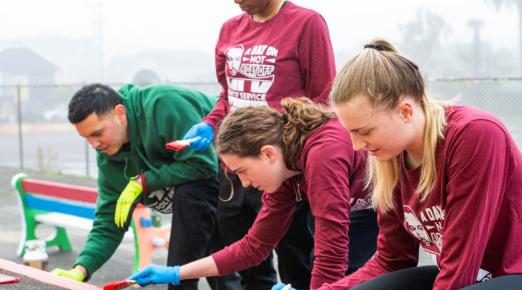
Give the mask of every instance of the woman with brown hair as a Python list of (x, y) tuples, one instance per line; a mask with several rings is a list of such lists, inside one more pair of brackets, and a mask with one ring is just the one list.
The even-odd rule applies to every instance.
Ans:
[[(234, 3), (244, 12), (225, 21), (220, 30), (215, 49), (215, 60), (216, 76), (221, 88), (220, 96), (214, 108), (200, 123), (193, 126), (183, 138), (193, 140), (189, 146), (196, 151), (205, 151), (213, 141), (219, 125), (228, 114), (238, 108), (264, 106), (281, 111), (281, 100), (286, 97), (308, 96), (313, 102), (327, 104), (329, 92), (336, 72), (333, 50), (326, 21), (318, 12), (286, 0), (234, 0)], [(286, 235), (278, 244), (275, 250), (277, 254), (278, 272), (281, 280), (300, 289), (310, 289), (312, 263), (313, 239), (310, 208), (307, 203), (299, 202), (296, 207), (293, 218)], [(233, 244), (247, 234), (262, 206), (262, 192), (252, 188), (242, 188), (240, 179), (234, 174), (230, 173), (226, 176), (221, 169), (217, 175), (220, 183), (217, 216), (219, 233), (225, 245)], [(266, 290), (278, 280), (270, 254), (265, 260), (256, 266), (240, 272), (241, 282), (246, 290)]]
[[(426, 93), (423, 77), (417, 65), (400, 54), (387, 41), (377, 40), (365, 46), (364, 50), (348, 61), (337, 77), (330, 96), (340, 120), (351, 136), (355, 149), (369, 153), (369, 184), (374, 188), (373, 201), (379, 211), (379, 235), (377, 252), (365, 266), (339, 282), (320, 289), (435, 289), (439, 290), (470, 289), (522, 289), (522, 278), (513, 274), (522, 274), (522, 154), (509, 132), (499, 119), (486, 112), (473, 108), (442, 103), (431, 99)], [(419, 245), (432, 256), (436, 266), (417, 267)]]
[[(291, 221), (297, 202), (303, 200), (308, 201), (315, 220), (315, 232), (314, 237), (315, 249), (311, 288), (318, 288), (324, 283), (330, 283), (342, 278), (349, 270), (355, 270), (374, 254), (377, 234), (376, 216), (364, 184), (366, 164), (366, 153), (353, 151), (351, 140), (333, 113), (305, 98), (282, 100), (283, 114), (266, 107), (241, 108), (228, 115), (220, 126), (215, 144), (216, 149), (227, 170), (238, 175), (244, 187), (252, 186), (264, 192), (263, 205), (252, 227), (242, 239), (211, 256), (180, 267), (166, 267), (152, 266), (130, 278), (142, 285), (167, 281), (169, 283), (205, 276), (225, 275), (255, 265), (267, 257), (286, 232)], [(350, 211), (360, 212), (357, 223), (350, 223)]]

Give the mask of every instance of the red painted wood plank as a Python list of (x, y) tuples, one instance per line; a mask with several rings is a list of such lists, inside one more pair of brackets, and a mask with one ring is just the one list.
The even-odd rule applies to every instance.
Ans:
[(0, 258), (0, 268), (5, 270), (11, 272), (25, 276), (38, 281), (59, 287), (67, 289), (77, 290), (100, 290), (102, 289), (94, 285), (74, 281), (59, 277), (52, 274), (48, 272), (40, 270), (30, 267), (19, 264)]
[(98, 195), (95, 188), (71, 185), (61, 183), (37, 180), (28, 178), (24, 178), (22, 181), (22, 188), (25, 192), (49, 196), (71, 200), (80, 201), (90, 203), (95, 203)]
[(9, 276), (9, 275), (0, 274), (0, 284), (15, 284), (20, 282), (20, 278), (18, 277)]

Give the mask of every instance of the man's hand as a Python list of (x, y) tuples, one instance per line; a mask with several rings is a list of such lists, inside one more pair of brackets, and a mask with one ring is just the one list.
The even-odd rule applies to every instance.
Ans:
[(51, 273), (57, 276), (65, 278), (71, 280), (81, 282), (84, 280), (86, 275), (80, 271), (81, 270), (75, 268), (70, 270), (66, 270), (59, 268), (55, 268)]
[(180, 266), (167, 267), (165, 266), (151, 265), (144, 268), (144, 269), (128, 278), (128, 280), (133, 280), (141, 286), (145, 286), (151, 284), (166, 284), (168, 283), (176, 285), (180, 284)]
[(123, 228), (126, 224), (127, 220), (129, 217), (129, 212), (135, 201), (140, 195), (142, 193), (143, 189), (142, 185), (134, 179), (131, 179), (118, 198), (114, 218), (115, 223), (118, 227)]
[(199, 152), (207, 150), (210, 144), (212, 143), (214, 135), (214, 131), (213, 127), (208, 124), (204, 122), (201, 122), (191, 127), (191, 129), (187, 132), (183, 138), (183, 140), (192, 139), (194, 138), (194, 141), (191, 142), (189, 146), (192, 149)]

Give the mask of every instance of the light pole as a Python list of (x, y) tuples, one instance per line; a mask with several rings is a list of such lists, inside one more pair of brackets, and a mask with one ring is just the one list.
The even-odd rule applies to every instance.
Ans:
[(469, 27), (473, 30), (473, 44), (472, 42), (473, 50), (473, 58), (472, 62), (474, 77), (479, 77), (482, 73), (481, 47), (482, 45), (480, 37), (481, 30), (483, 21), (478, 19), (470, 19), (467, 23)]

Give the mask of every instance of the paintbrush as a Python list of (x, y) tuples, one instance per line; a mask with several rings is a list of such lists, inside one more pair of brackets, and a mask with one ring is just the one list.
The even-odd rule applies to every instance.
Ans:
[(105, 285), (104, 285), (103, 289), (106, 290), (114, 290), (123, 289), (128, 287), (136, 283), (136, 281), (132, 280), (119, 280), (121, 281), (112, 282)]
[(184, 140), (178, 140), (171, 142), (165, 144), (165, 148), (171, 150), (175, 151), (179, 151), (184, 149), (187, 147), (199, 137), (197, 137), (193, 138)]

